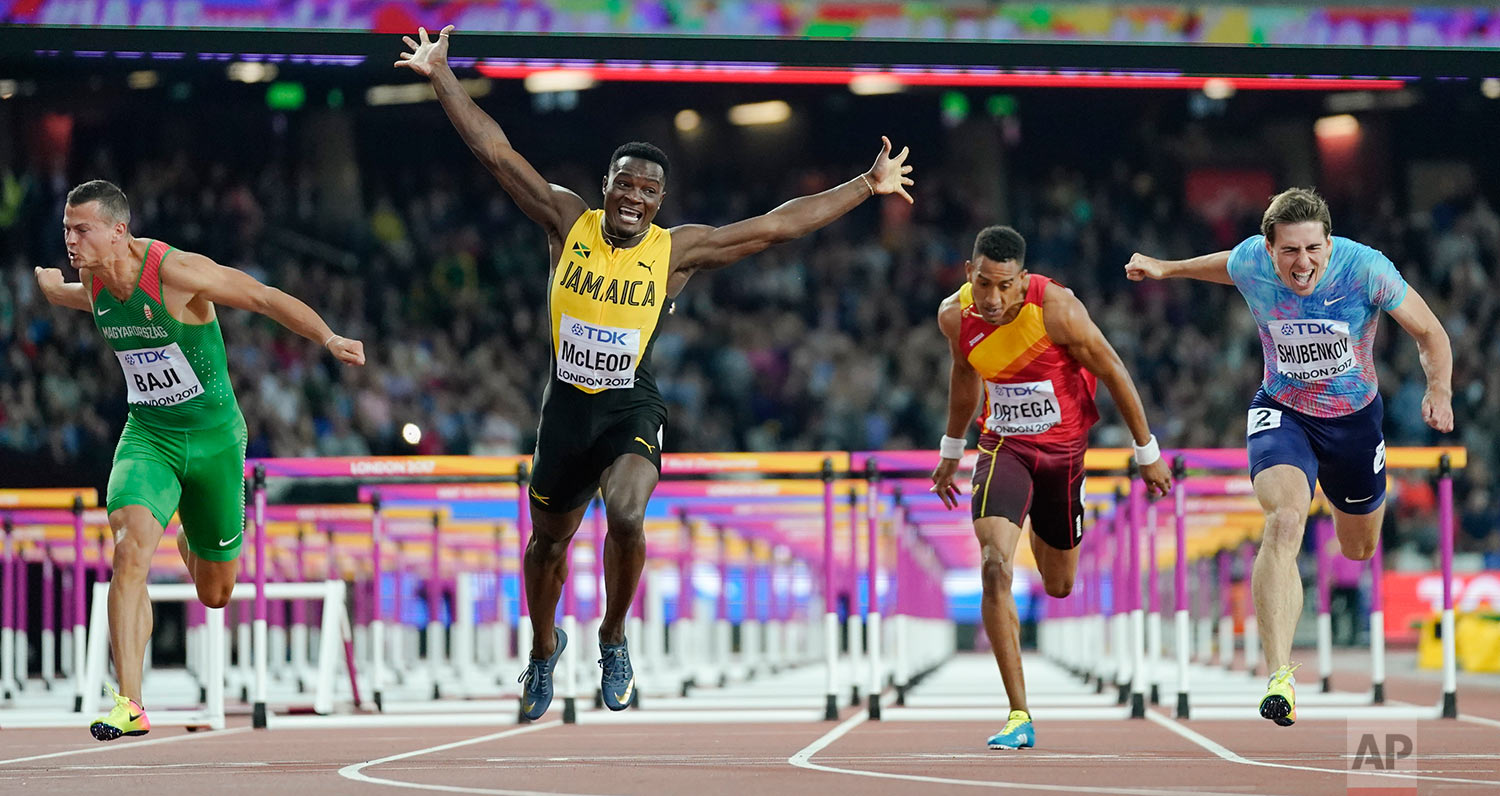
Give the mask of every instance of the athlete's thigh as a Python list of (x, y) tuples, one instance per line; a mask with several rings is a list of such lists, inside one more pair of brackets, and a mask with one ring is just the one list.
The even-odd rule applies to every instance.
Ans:
[[(1084, 462), (1085, 448), (1081, 445), (1075, 450), (1037, 450), (1033, 469), (1033, 495), (1030, 513), (1033, 535), (1047, 546), (1059, 551), (1073, 550), (1079, 545), (1083, 534), (1084, 488), (1085, 475)], [(1076, 555), (1070, 558), (1076, 562)]]
[(106, 491), (106, 508), (111, 515), (127, 506), (140, 506), (148, 510), (159, 526), (164, 528), (178, 509), (181, 492), (180, 475), (185, 457), (185, 449), (180, 432), (165, 432), (157, 431), (127, 420), (115, 453)]
[(1030, 538), (1030, 547), (1039, 572), (1043, 578), (1044, 584), (1063, 583), (1071, 584), (1076, 574), (1079, 556), (1080, 547), (1077, 543), (1066, 549), (1057, 548), (1037, 533), (1032, 524)]
[[(1312, 430), (1310, 438), (1319, 463), (1319, 483), (1334, 510), (1347, 515), (1362, 515), (1375, 513), (1383, 504), (1386, 491), (1386, 453), (1382, 429), (1383, 407), (1378, 395), (1371, 404), (1352, 414), (1335, 418), (1314, 418), (1306, 421)], [(1373, 526), (1378, 530), (1378, 520)]]
[(1332, 507), (1332, 514), (1336, 535), (1342, 551), (1373, 551), (1374, 545), (1378, 543), (1386, 507), (1382, 505), (1370, 512), (1357, 514), (1347, 513), (1336, 507)]
[[(247, 435), (243, 421), (237, 420), (221, 426), (190, 432), (188, 439), (189, 453), (183, 477), (183, 488), (179, 511), (189, 549), (204, 562), (232, 562), (238, 558), (244, 539), (245, 517), (244, 461)], [(229, 567), (214, 567), (215, 570), (234, 571)]]
[(1021, 526), (1004, 517), (994, 516), (977, 517), (973, 523), (975, 535), (980, 547), (982, 566), (993, 563), (1003, 566), (1008, 575), (1012, 570), (1017, 545), (1021, 532)]
[(657, 412), (635, 412), (623, 418), (603, 431), (593, 447), (593, 454), (609, 462), (600, 479), (605, 505), (614, 514), (633, 515), (643, 513), (650, 496), (659, 480), (661, 464), (662, 419)]
[[(1301, 415), (1267, 397), (1263, 392), (1259, 392), (1252, 401), (1247, 420), (1247, 447), (1252, 482), (1259, 483), (1261, 474), (1275, 468), (1293, 468), (1301, 473), (1309, 497), (1319, 476), (1319, 463)], [(1278, 483), (1283, 476), (1277, 476), (1274, 480)]]
[(1017, 534), (1031, 507), (1033, 492), (1033, 476), (1030, 459), (1020, 446), (987, 433), (980, 437), (971, 491), (971, 514), (977, 530), (982, 519), (1000, 517), (1014, 526)]
[(598, 489), (600, 476), (610, 462), (591, 454), (596, 440), (588, 417), (574, 418), (548, 415), (544, 412), (533, 457), (529, 494), (530, 502), (535, 510), (555, 515), (569, 515), (590, 501)]

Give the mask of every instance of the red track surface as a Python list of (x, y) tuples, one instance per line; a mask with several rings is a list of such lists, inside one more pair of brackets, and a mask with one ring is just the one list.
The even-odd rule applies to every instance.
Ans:
[[(666, 795), (682, 794), (896, 794), (975, 791), (975, 787), (1012, 792), (1151, 794), (1356, 794), (1351, 785), (1370, 781), (1348, 775), (1348, 725), (1343, 721), (1306, 721), (1282, 729), (1262, 720), (1218, 721), (1123, 720), (1082, 722), (1037, 720), (1040, 748), (1016, 752), (990, 752), (982, 745), (997, 723), (862, 721), (846, 710), (846, 723), (793, 724), (611, 725), (607, 717), (587, 725), (542, 724), (484, 732), (471, 728), (401, 728), (256, 732), (245, 728), (191, 735), (175, 727), (103, 745), (89, 739), (83, 724), (75, 730), (11, 730), (0, 733), (0, 793), (219, 794), (379, 793), (397, 783), (431, 792)], [(1460, 708), (1481, 720), (1406, 722), (1416, 728), (1417, 755), (1398, 768), (1418, 774), (1390, 794), (1500, 794), (1500, 689), (1472, 688), (1460, 692)], [(1393, 676), (1389, 696), (1425, 705), (1436, 702), (1433, 684)], [(836, 771), (797, 768), (789, 759), (831, 733), (839, 736), (810, 756), (810, 764)], [(1357, 689), (1357, 674), (1340, 671), (1336, 684)], [(58, 752), (77, 752), (35, 760), (11, 760)], [(353, 772), (339, 770), (375, 760)]]

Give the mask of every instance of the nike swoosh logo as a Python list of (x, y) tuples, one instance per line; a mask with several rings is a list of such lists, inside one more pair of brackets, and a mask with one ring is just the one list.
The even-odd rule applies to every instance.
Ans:
[(106, 314), (112, 310), (112, 308), (104, 308), (97, 311), (97, 316), (102, 316)]
[(220, 547), (226, 547), (238, 539), (243, 535), (243, 530), (235, 536), (228, 540), (220, 541), (219, 544)]
[(1343, 296), (1330, 300), (1324, 300), (1324, 306), (1329, 306), (1340, 301), (1344, 300), (1345, 296)]
[(141, 718), (142, 714), (133, 714), (129, 716), (128, 721), (132, 722), (136, 721)]
[(639, 442), (648, 448), (648, 452), (655, 453), (655, 446), (653, 446), (637, 435), (633, 440)]
[(1357, 503), (1362, 503), (1370, 500), (1374, 497), (1372, 495), (1365, 498), (1356, 500), (1354, 499), (1346, 499), (1346, 503), (1354, 504)]
[(630, 682), (624, 691), (617, 696), (617, 702), (622, 703), (620, 704), (628, 703), (633, 692), (634, 684), (633, 676)]

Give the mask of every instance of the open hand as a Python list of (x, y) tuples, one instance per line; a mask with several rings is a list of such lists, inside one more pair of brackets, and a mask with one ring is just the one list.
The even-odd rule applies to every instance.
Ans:
[(930, 491), (937, 494), (947, 508), (951, 509), (957, 506), (960, 493), (958, 486), (954, 482), (954, 477), (959, 466), (960, 460), (943, 458), (933, 472), (931, 477), (933, 482)]
[(904, 164), (909, 152), (909, 147), (904, 147), (895, 157), (891, 156), (892, 145), (887, 137), (882, 136), (883, 147), (874, 164), (866, 175), (875, 194), (900, 194), (909, 204), (914, 201), (905, 188), (914, 184), (911, 178), (904, 176), (912, 171), (912, 166)]
[(454, 25), (447, 25), (440, 31), (436, 42), (431, 41), (425, 28), (418, 27), (420, 43), (409, 36), (403, 36), (403, 42), (414, 51), (401, 53), (400, 58), (395, 64), (396, 67), (406, 67), (424, 77), (430, 77), (435, 69), (446, 65), (449, 33), (454, 29)]
[(1147, 486), (1147, 495), (1152, 496), (1163, 497), (1169, 494), (1172, 488), (1170, 469), (1164, 457), (1148, 465), (1143, 465), (1139, 468), (1141, 477)]

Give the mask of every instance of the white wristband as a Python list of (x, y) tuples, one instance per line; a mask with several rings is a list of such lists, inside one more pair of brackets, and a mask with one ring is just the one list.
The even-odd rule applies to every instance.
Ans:
[(337, 334), (332, 334), (323, 344), (324, 349), (335, 339), (340, 336)]
[(1146, 445), (1142, 446), (1133, 446), (1134, 450), (1134, 457), (1137, 464), (1143, 466), (1152, 464), (1160, 460), (1161, 455), (1157, 439), (1153, 434)]
[(940, 454), (943, 459), (960, 459), (963, 457), (966, 441), (962, 438), (956, 438), (945, 435), (941, 438), (940, 447)]

